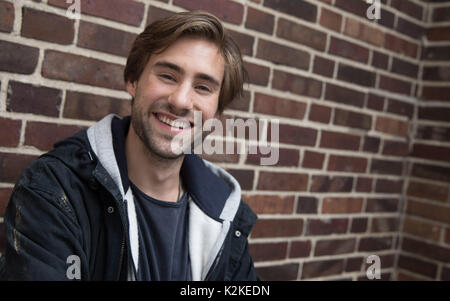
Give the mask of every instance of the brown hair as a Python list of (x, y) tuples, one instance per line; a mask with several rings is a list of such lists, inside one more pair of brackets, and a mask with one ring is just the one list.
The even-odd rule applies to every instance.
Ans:
[(139, 79), (149, 59), (152, 54), (162, 52), (166, 49), (178, 39), (185, 36), (192, 36), (202, 38), (212, 42), (217, 46), (225, 61), (225, 69), (219, 99), (218, 111), (221, 113), (228, 104), (237, 96), (242, 96), (243, 90), (243, 84), (247, 75), (243, 65), (242, 57), (238, 46), (226, 32), (218, 18), (211, 14), (200, 11), (193, 11), (191, 12), (181, 12), (164, 19), (156, 21), (147, 26), (145, 29), (136, 39), (129, 54), (124, 72), (124, 78), (125, 82), (135, 82)]

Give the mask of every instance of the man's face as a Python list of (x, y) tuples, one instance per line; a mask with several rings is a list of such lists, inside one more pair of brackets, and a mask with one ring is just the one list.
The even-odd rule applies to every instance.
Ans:
[[(137, 135), (149, 151), (163, 158), (174, 159), (181, 155), (173, 152), (171, 145), (172, 139), (177, 135), (184, 135), (193, 136), (194, 122), (194, 111), (201, 111), (203, 122), (215, 116), (217, 111), (220, 92), (225, 67), (224, 60), (217, 47), (211, 42), (202, 39), (185, 37), (178, 40), (164, 51), (158, 54), (152, 55), (138, 81), (133, 83), (127, 82), (127, 90), (134, 99), (132, 110), (131, 123)], [(174, 120), (179, 120), (175, 124)]]

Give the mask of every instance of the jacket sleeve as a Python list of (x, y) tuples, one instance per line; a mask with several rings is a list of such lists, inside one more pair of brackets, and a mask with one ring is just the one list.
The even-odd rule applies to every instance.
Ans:
[(50, 169), (40, 162), (34, 162), (21, 176), (14, 189), (5, 213), (6, 244), (1, 266), (0, 279), (5, 280), (68, 280), (81, 278), (81, 272), (83, 268), (80, 264), (86, 260), (80, 243), (81, 239), (81, 231), (77, 224), (75, 216), (71, 213), (67, 198), (52, 174)]

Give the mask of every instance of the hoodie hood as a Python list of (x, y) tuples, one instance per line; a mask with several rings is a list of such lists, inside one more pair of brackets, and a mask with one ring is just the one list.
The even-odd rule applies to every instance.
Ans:
[[(241, 202), (241, 188), (236, 179), (223, 169), (193, 154), (185, 155), (181, 170), (181, 175), (190, 197), (189, 202), (190, 207), (189, 216), (189, 244), (192, 276), (192, 280), (204, 280), (220, 251)], [(120, 138), (125, 132), (130, 123), (129, 117), (123, 119), (116, 115), (110, 114), (86, 131), (89, 145), (99, 162), (111, 177), (119, 191), (126, 205), (129, 225), (129, 238), (132, 257), (136, 271), (139, 255), (139, 248), (138, 229), (134, 204), (134, 196), (127, 182), (128, 178), (120, 158), (124, 153), (124, 137)], [(123, 139), (122, 143), (115, 143), (115, 139)], [(129, 279), (133, 279), (133, 271), (130, 271)], [(86, 157), (92, 157), (87, 150)], [(75, 143), (71, 140), (65, 143)]]

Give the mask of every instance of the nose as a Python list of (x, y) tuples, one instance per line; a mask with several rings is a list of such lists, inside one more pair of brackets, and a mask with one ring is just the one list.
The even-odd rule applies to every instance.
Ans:
[(188, 83), (184, 83), (177, 86), (174, 89), (171, 93), (168, 98), (168, 101), (171, 106), (174, 110), (181, 111), (188, 111), (192, 110), (193, 106), (193, 103), (191, 97), (191, 89), (189, 84)]

